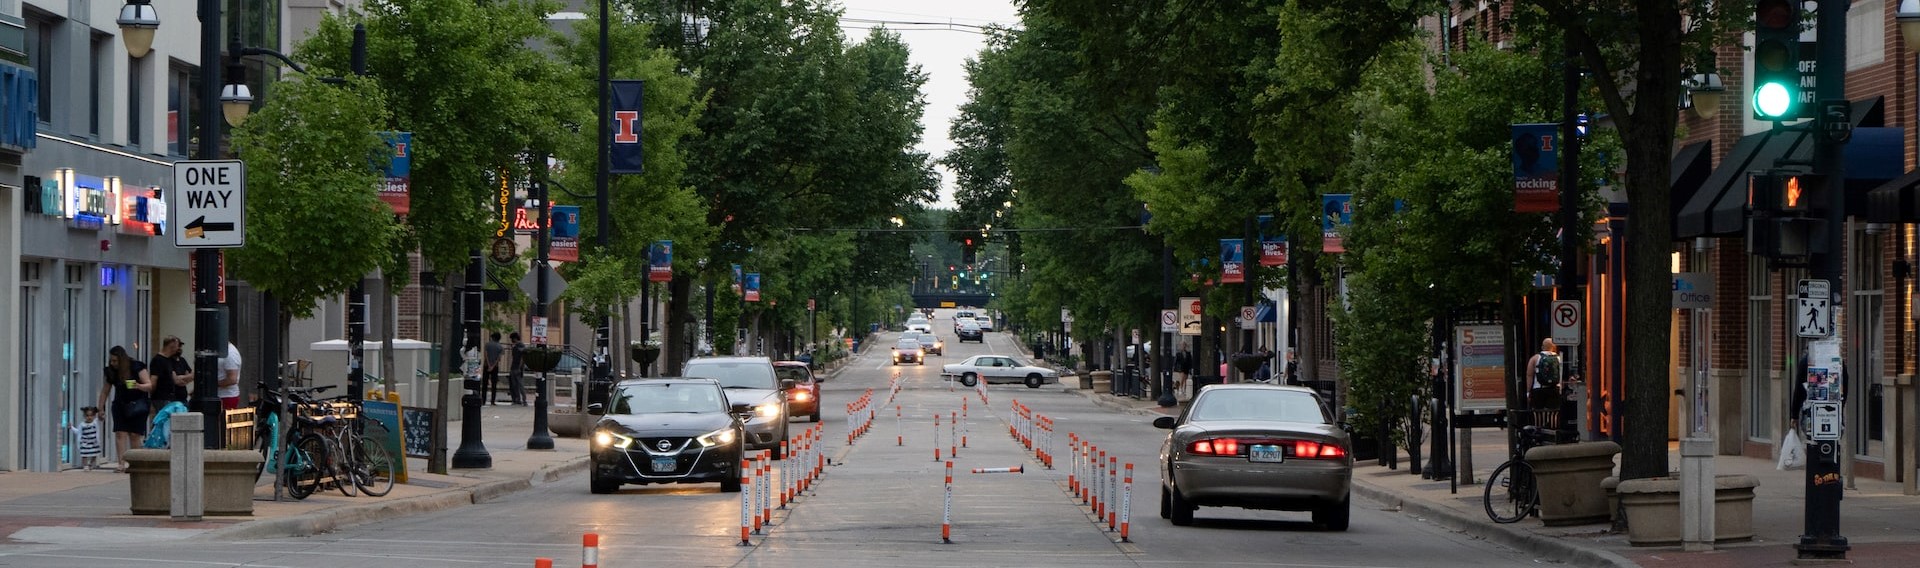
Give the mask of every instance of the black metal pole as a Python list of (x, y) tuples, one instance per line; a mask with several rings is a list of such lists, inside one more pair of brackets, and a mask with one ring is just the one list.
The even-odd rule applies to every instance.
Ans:
[[(1258, 283), (1255, 273), (1257, 264), (1254, 247), (1258, 246), (1257, 216), (1249, 216), (1246, 221), (1242, 245), (1242, 266), (1244, 285), (1244, 306), (1256, 306)], [(1240, 352), (1250, 354), (1256, 353), (1255, 346), (1255, 323), (1246, 321), (1238, 321), (1241, 327), (1240, 342)], [(1253, 376), (1244, 371), (1235, 370), (1240, 373), (1240, 382), (1250, 382)]]
[[(653, 283), (649, 281), (651, 268), (649, 263), (643, 271), (640, 294), (641, 304), (641, 336), (640, 340), (643, 344), (652, 339), (652, 304), (650, 296), (650, 290)], [(651, 362), (635, 361), (641, 363), (638, 373), (640, 377), (650, 377)]]
[(1562, 151), (1557, 222), (1561, 226), (1559, 265), (1556, 275), (1556, 284), (1562, 292), (1561, 299), (1574, 299), (1573, 291), (1577, 290), (1579, 243), (1575, 232), (1579, 217), (1580, 178), (1579, 161), (1581, 141), (1578, 131), (1578, 99), (1581, 82), (1578, 48), (1572, 33), (1567, 32), (1564, 39), (1563, 90), (1561, 136)]
[[(1177, 404), (1173, 383), (1173, 366), (1172, 343), (1177, 336), (1175, 332), (1162, 331), (1160, 345), (1156, 350), (1158, 378), (1158, 392), (1156, 403), (1162, 407), (1171, 407)], [(1162, 245), (1161, 304), (1163, 309), (1177, 309), (1173, 289), (1173, 250), (1170, 244), (1165, 242), (1163, 236)]]
[[(1815, 141), (1814, 171), (1825, 176), (1824, 207), (1826, 252), (1811, 255), (1811, 278), (1828, 281), (1835, 299), (1844, 298), (1845, 226), (1845, 139), (1821, 128), (1836, 120), (1842, 123), (1833, 126), (1847, 126), (1845, 84), (1848, 0), (1819, 0), (1817, 13), (1816, 96), (1820, 106), (1815, 111), (1824, 115), (1829, 104), (1839, 104), (1840, 117), (1821, 116), (1814, 121), (1816, 128), (1812, 134)], [(1846, 538), (1840, 534), (1840, 504), (1843, 484), (1839, 482), (1842, 445), (1838, 440), (1815, 440), (1810, 432), (1807, 441), (1808, 464), (1805, 475), (1805, 530), (1796, 546), (1799, 559), (1844, 560), (1850, 547)], [(1797, 376), (1791, 384), (1801, 385), (1807, 378)], [(1816, 391), (1810, 399), (1819, 402), (1820, 391)], [(1834, 329), (1835, 338), (1844, 337), (1839, 329)], [(1852, 380), (1842, 374), (1842, 381)]]
[(464, 338), (462, 342), (464, 387), (461, 443), (452, 457), (452, 467), (458, 469), (482, 469), (491, 467), (491, 457), (483, 442), (482, 417), (482, 390), (480, 360), (485, 357), (481, 340), (483, 308), (482, 289), (484, 285), (484, 261), (480, 249), (472, 249), (469, 254), (469, 263), (465, 272), (465, 280), (460, 290), (460, 312)]
[[(206, 449), (224, 449), (224, 411), (218, 396), (218, 358), (226, 354), (225, 327), (227, 308), (220, 302), (222, 250), (202, 247), (194, 252), (195, 298), (195, 375), (192, 407), (203, 416), (205, 427), (203, 443)], [(221, 73), (222, 61), (220, 34), (222, 27), (221, 3), (217, 0), (199, 0), (198, 6), (201, 28), (199, 131), (196, 155), (199, 160), (219, 160), (222, 136), (219, 96), (222, 85)]]
[[(347, 341), (349, 349), (347, 384), (347, 395), (349, 400), (357, 402), (364, 400), (365, 386), (364, 355), (364, 344), (367, 328), (367, 300), (363, 276), (352, 283), (347, 293)], [(356, 24), (353, 33), (353, 41), (350, 54), (351, 68), (354, 75), (363, 77), (367, 74), (366, 65), (366, 31), (364, 25)]]
[[(609, 243), (610, 223), (610, 181), (611, 139), (609, 67), (609, 0), (600, 0), (597, 89), (597, 134), (598, 158), (596, 168), (596, 245), (601, 252), (605, 253)], [(611, 372), (610, 338), (611, 334), (611, 316), (603, 314), (595, 326), (595, 363), (591, 391), (598, 388), (610, 388)]]
[(704, 328), (703, 333), (707, 349), (712, 350), (714, 343), (713, 319), (714, 301), (714, 284), (709, 274), (703, 274), (704, 302)]
[[(527, 442), (527, 449), (550, 450), (555, 448), (550, 432), (548, 418), (548, 379), (549, 369), (542, 368), (537, 379), (533, 431)], [(543, 272), (548, 268), (550, 246), (548, 190), (545, 181), (537, 181), (531, 186), (538, 211), (538, 220), (535, 232), (536, 256), (532, 269)], [(536, 289), (531, 308), (531, 316), (544, 320), (547, 315), (546, 297), (548, 293), (547, 277), (542, 273), (536, 276)], [(545, 333), (533, 337), (542, 348), (546, 345)], [(542, 321), (542, 332), (546, 327)]]

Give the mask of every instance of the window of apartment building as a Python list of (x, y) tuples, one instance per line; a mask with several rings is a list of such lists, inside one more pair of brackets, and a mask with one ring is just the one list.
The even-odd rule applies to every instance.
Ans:
[(142, 69), (146, 58), (135, 59), (129, 58), (127, 69), (127, 86), (124, 90), (127, 94), (126, 122), (128, 126), (127, 145), (132, 148), (140, 148), (144, 146), (143, 136), (146, 117), (142, 112), (143, 101), (142, 95), (145, 85), (142, 79)]
[(196, 108), (197, 95), (193, 88), (196, 83), (192, 67), (176, 63), (169, 67), (167, 94), (167, 140), (168, 154), (176, 156), (186, 156), (192, 153), (194, 139), (190, 109)]
[(60, 68), (55, 65), (54, 49), (58, 21), (55, 17), (40, 15), (29, 11), (26, 17), (28, 60), (35, 72), (38, 82), (38, 102), (37, 107), (38, 121), (43, 124), (50, 124), (52, 117), (52, 87), (60, 73), (55, 72)]
[(96, 31), (91, 36), (92, 72), (89, 83), (88, 133), (98, 140), (102, 133), (103, 116), (110, 107), (110, 88), (116, 44), (112, 35)]

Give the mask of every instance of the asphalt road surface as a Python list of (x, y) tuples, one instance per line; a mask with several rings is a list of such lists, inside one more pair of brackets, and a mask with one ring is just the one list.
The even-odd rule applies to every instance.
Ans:
[[(812, 492), (774, 515), (775, 524), (740, 545), (740, 495), (719, 493), (717, 485), (626, 486), (615, 495), (591, 495), (583, 473), (483, 504), (376, 522), (313, 537), (248, 541), (172, 541), (137, 544), (48, 545), (0, 557), (0, 566), (229, 566), (338, 568), (345, 566), (439, 567), (534, 566), (536, 557), (552, 558), (556, 567), (581, 566), (583, 533), (598, 533), (600, 567), (767, 567), (800, 568), (919, 567), (1365, 567), (1478, 568), (1550, 564), (1356, 497), (1350, 531), (1322, 532), (1308, 521), (1310, 514), (1203, 508), (1192, 527), (1175, 527), (1158, 516), (1158, 472), (1153, 463), (1164, 432), (1151, 427), (1149, 417), (1101, 409), (1084, 396), (1055, 386), (997, 385), (987, 388), (987, 407), (975, 391), (941, 380), (939, 366), (981, 353), (1018, 354), (1006, 333), (989, 333), (985, 344), (955, 342), (949, 318), (934, 321), (949, 351), (923, 365), (892, 366), (884, 348), (871, 351), (824, 385), (826, 454), (834, 459)], [(1067, 491), (1068, 432), (1089, 439), (1134, 468), (1128, 542), (1123, 542)], [(1046, 470), (1006, 432), (1015, 399), (1054, 422), (1057, 470)], [(872, 388), (878, 417), (867, 434), (847, 447), (844, 405)], [(944, 465), (946, 459), (955, 460), (951, 544), (941, 540)], [(953, 427), (946, 419), (966, 401), (965, 446), (951, 456)], [(942, 461), (935, 461), (932, 416), (943, 415), (939, 445)], [(1018, 466), (1022, 474), (970, 474), (969, 469)], [(884, 406), (897, 371), (902, 390)], [(890, 345), (894, 334), (884, 334), (880, 346)]]

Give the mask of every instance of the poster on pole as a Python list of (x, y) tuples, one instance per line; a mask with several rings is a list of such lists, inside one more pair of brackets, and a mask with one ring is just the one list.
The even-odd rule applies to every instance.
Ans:
[(1244, 243), (1243, 239), (1220, 239), (1222, 269), (1221, 283), (1245, 283)]
[(761, 296), (760, 292), (761, 288), (761, 274), (757, 273), (746, 273), (744, 281), (744, 300), (750, 302), (758, 302)]
[(743, 277), (742, 266), (736, 263), (731, 265), (732, 275), (732, 292), (736, 295), (741, 295), (743, 292)]
[(1560, 124), (1554, 123), (1510, 124), (1512, 143), (1511, 161), (1514, 173), (1514, 211), (1518, 213), (1541, 213), (1558, 211), (1559, 202), (1559, 179), (1558, 140)]
[(672, 280), (672, 270), (673, 242), (669, 240), (659, 240), (651, 244), (649, 250), (649, 261), (648, 282), (668, 282)]
[(379, 198), (391, 207), (396, 215), (407, 215), (410, 210), (410, 194), (411, 132), (381, 131), (379, 135), (393, 151), (384, 171), (385, 181), (379, 192)]
[(609, 82), (611, 94), (611, 122), (608, 126), (611, 132), (607, 140), (610, 144), (609, 174), (643, 174), (642, 126), (644, 82), (639, 80), (614, 80)]
[(580, 206), (568, 205), (558, 205), (551, 208), (549, 219), (549, 235), (550, 243), (548, 257), (550, 261), (574, 262), (579, 260)]
[(1506, 358), (1503, 328), (1497, 324), (1455, 325), (1454, 337), (1456, 369), (1454, 386), (1455, 408), (1462, 410), (1489, 409), (1501, 409), (1506, 407)]
[(1352, 220), (1351, 194), (1324, 194), (1322, 198), (1323, 204), (1322, 224), (1323, 253), (1344, 253), (1343, 230)]

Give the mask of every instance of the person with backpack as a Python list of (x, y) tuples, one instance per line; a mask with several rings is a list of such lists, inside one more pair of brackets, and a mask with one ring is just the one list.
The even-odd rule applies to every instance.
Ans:
[(1560, 407), (1562, 396), (1561, 384), (1564, 371), (1564, 364), (1555, 344), (1551, 338), (1542, 339), (1540, 352), (1532, 356), (1528, 364), (1528, 379), (1531, 384), (1530, 399), (1530, 406), (1535, 409), (1556, 409)]

